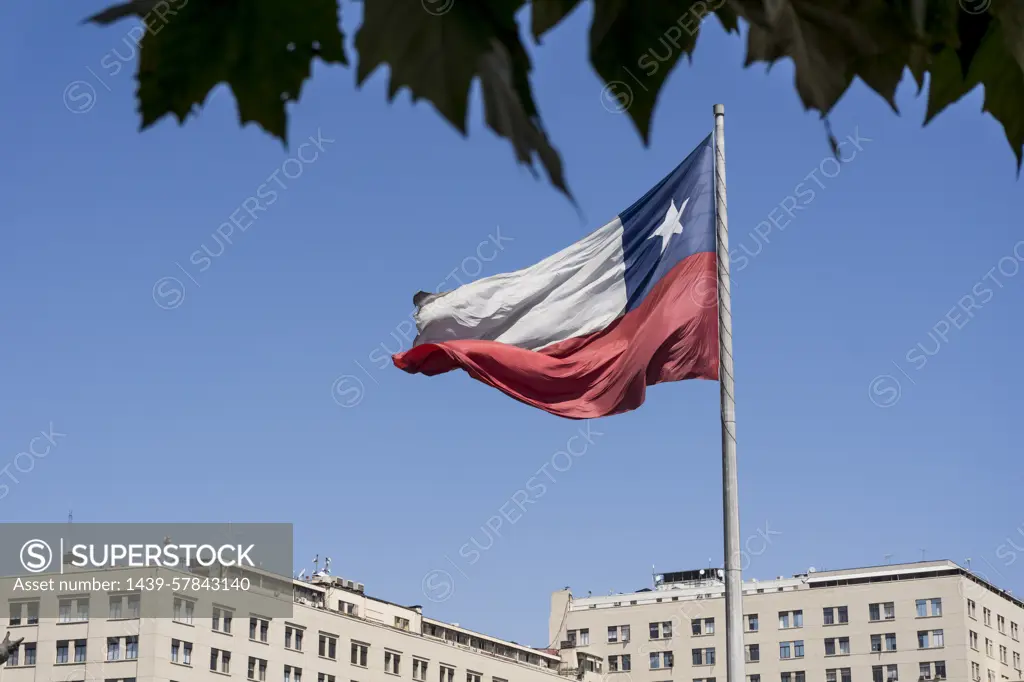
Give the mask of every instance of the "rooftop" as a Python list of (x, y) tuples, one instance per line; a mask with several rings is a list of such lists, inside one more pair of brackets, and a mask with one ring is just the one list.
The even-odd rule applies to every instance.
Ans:
[[(961, 575), (1024, 609), (1024, 602), (1014, 597), (1010, 591), (999, 588), (981, 576), (949, 560), (927, 561), (819, 571), (812, 567), (805, 572), (794, 574), (790, 577), (780, 576), (767, 580), (753, 578), (743, 581), (743, 594), (751, 594), (887, 581), (915, 579), (953, 575)], [(573, 597), (571, 610), (655, 603), (666, 599), (679, 600), (724, 597), (723, 573), (720, 568), (710, 568), (654, 574), (653, 579), (654, 589), (644, 588), (631, 592), (613, 592), (605, 596)]]

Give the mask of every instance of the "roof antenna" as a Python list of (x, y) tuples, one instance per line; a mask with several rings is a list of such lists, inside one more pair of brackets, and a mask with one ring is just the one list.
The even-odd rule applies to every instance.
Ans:
[(968, 571), (970, 571), (971, 563), (971, 558), (966, 558), (965, 563), (966, 561), (966, 566)]
[(922, 562), (926, 560), (925, 559), (926, 549), (922, 548), (921, 550), (922, 556)]
[(885, 554), (884, 556), (887, 565), (891, 564), (891, 559), (893, 555), (891, 554)]
[(69, 510), (68, 517), (68, 523), (71, 524), (73, 520), (72, 510)]

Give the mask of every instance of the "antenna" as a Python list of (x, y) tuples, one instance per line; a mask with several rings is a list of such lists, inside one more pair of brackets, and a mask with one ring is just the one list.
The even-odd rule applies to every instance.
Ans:
[(970, 571), (971, 563), (972, 559), (968, 557), (965, 561), (966, 563), (967, 570)]
[(922, 554), (922, 562), (925, 561), (926, 550), (927, 549), (923, 548), (920, 550)]
[(298, 575), (298, 579), (301, 580), (303, 579), (305, 574), (306, 570), (304, 567), (299, 573)]
[(331, 559), (330, 557), (326, 557), (325, 562), (324, 574), (329, 574), (330, 568)]
[(317, 554), (314, 559), (313, 561), (314, 565), (314, 573), (316, 573), (319, 565), (319, 555)]
[(73, 517), (72, 510), (69, 510), (68, 515), (68, 522), (70, 525), (73, 521)]
[(887, 565), (892, 563), (891, 562), (892, 554), (885, 554), (884, 556)]

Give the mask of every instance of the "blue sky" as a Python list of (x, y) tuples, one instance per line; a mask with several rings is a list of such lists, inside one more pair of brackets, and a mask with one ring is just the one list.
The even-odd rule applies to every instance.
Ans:
[[(5, 117), (4, 215), (0, 256), (0, 467), (5, 521), (92, 521), (294, 521), (296, 570), (328, 554), (336, 574), (362, 581), (371, 593), (399, 603), (422, 603), (433, 616), (529, 644), (545, 646), (549, 593), (568, 584), (582, 594), (649, 587), (651, 572), (722, 564), (718, 384), (693, 381), (654, 387), (640, 411), (588, 424), (552, 418), (456, 373), (430, 379), (402, 374), (380, 360), (407, 343), (412, 293), (532, 264), (614, 217), (680, 161), (711, 130), (713, 103), (725, 103), (733, 286), (741, 516), (748, 578), (922, 558), (966, 559), (1000, 585), (1024, 591), (1024, 565), (1006, 539), (1024, 548), (1019, 461), (1024, 281), (1015, 252), (1024, 197), (1001, 126), (985, 114), (977, 92), (922, 129), (925, 102), (909, 79), (898, 93), (902, 117), (859, 83), (844, 97), (831, 120), (837, 138), (858, 137), (841, 166), (832, 162), (822, 123), (801, 109), (789, 63), (743, 70), (744, 42), (708, 21), (692, 65), (680, 63), (665, 85), (646, 150), (626, 116), (613, 112), (583, 54), (590, 8), (577, 12), (534, 51), (536, 96), (584, 216), (554, 190), (514, 164), (511, 149), (484, 128), (475, 98), (470, 140), (463, 140), (427, 104), (387, 103), (385, 72), (357, 91), (353, 69), (318, 67), (290, 121), (290, 151), (252, 126), (239, 130), (233, 97), (224, 90), (181, 129), (170, 119), (139, 135), (128, 23), (104, 29), (76, 23), (101, 3), (72, 8), (39, 3), (3, 5), (0, 51), (19, 79)], [(205, 246), (218, 253), (212, 234), (277, 172), (276, 201), (208, 263), (191, 255)], [(45, 458), (15, 460), (39, 432), (60, 432)], [(520, 512), (510, 500), (532, 480), (547, 483)], [(75, 80), (90, 84), (95, 100), (83, 113), (82, 84), (64, 99)], [(298, 146), (319, 131), (322, 149)], [(800, 203), (790, 220), (780, 207)]]

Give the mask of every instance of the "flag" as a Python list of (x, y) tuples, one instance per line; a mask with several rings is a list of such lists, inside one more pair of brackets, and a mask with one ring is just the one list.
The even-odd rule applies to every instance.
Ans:
[(411, 349), (392, 358), (399, 369), (430, 376), (462, 368), (474, 378), (523, 402), (563, 418), (584, 419), (627, 412), (643, 404), (647, 385), (690, 379), (718, 380), (719, 352), (713, 143), (710, 134), (678, 167), (614, 220), (572, 245), (530, 267), (514, 272), (487, 277), (444, 293), (415, 295), (417, 336)]

